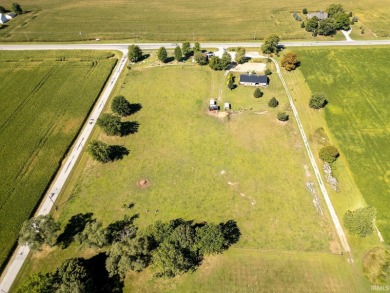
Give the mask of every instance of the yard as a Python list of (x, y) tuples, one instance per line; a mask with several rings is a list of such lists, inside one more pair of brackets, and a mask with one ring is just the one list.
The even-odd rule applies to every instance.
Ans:
[[(242, 234), (240, 241), (225, 254), (206, 258), (197, 272), (168, 280), (153, 279), (148, 269), (141, 274), (129, 273), (126, 279), (124, 292), (150, 292), (163, 291), (192, 292), (222, 292), (231, 287), (233, 292), (257, 292), (264, 288), (286, 290), (343, 292), (347, 288), (355, 288), (357, 292), (367, 287), (367, 282), (339, 254), (340, 250), (331, 222), (326, 212), (322, 217), (312, 204), (313, 198), (304, 185), (306, 181), (312, 180), (308, 161), (294, 120), (283, 124), (276, 119), (276, 112), (282, 110), (289, 112), (287, 99), (276, 75), (271, 76), (271, 83), (260, 100), (253, 97), (253, 87), (239, 87), (232, 91), (228, 90), (221, 72), (216, 72), (186, 63), (182, 65), (147, 68), (135, 67), (127, 73), (117, 94), (122, 94), (132, 103), (140, 104), (141, 109), (127, 120), (139, 123), (138, 132), (127, 137), (117, 138), (107, 137), (98, 130), (94, 136), (112, 144), (124, 145), (131, 153), (122, 160), (104, 165), (92, 161), (87, 154), (83, 155), (79, 166), (58, 202), (59, 210), (53, 214), (65, 225), (70, 217), (78, 213), (90, 212), (105, 225), (122, 218), (124, 214), (139, 214), (136, 224), (141, 228), (159, 220), (165, 221), (180, 218), (187, 220), (217, 222), (236, 220)], [(77, 255), (89, 257), (97, 252), (73, 244), (65, 249), (55, 248), (30, 256), (19, 281), (36, 271), (52, 271), (66, 259)], [(232, 114), (222, 119), (207, 114), (208, 99), (217, 98), (221, 84), (223, 89), (219, 104), (228, 101), (232, 104)], [(267, 101), (274, 96), (281, 102), (278, 109), (268, 108)], [(136, 183), (141, 178), (147, 178), (152, 186), (140, 190)], [(132, 209), (125, 208), (131, 202), (135, 204)]]
[(21, 224), (29, 218), (59, 166), (66, 152), (76, 135), (116, 62), (116, 58), (108, 58), (114, 53), (104, 52), (60, 52), (8, 52), (2, 51), (0, 55), (0, 76), (2, 81), (0, 85), (0, 104), (0, 163), (2, 171), (0, 175), (0, 250), (0, 263), (2, 268), (7, 256), (16, 241)]

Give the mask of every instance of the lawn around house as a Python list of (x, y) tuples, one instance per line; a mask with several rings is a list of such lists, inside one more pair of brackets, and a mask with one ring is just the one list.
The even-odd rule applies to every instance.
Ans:
[(0, 76), (2, 81), (0, 85), (1, 96), (0, 101), (0, 163), (2, 171), (0, 175), (0, 250), (0, 264), (2, 268), (6, 259), (17, 238), (21, 224), (30, 217), (59, 166), (64, 155), (74, 139), (89, 111), (97, 98), (117, 59), (111, 58), (112, 52), (65, 51), (49, 52), (10, 52), (2, 51), (0, 55)]
[[(270, 33), (277, 33), (283, 40), (312, 39), (311, 33), (306, 32), (301, 26), (301, 22), (295, 20), (292, 15), (294, 11), (298, 12), (303, 21), (307, 22), (306, 17), (301, 13), (303, 8), (313, 11), (324, 10), (335, 1), (315, 1), (294, 0), (281, 4), (276, 1), (260, 1), (251, 0), (237, 4), (233, 1), (209, 1), (201, 0), (191, 3), (184, 0), (176, 0), (170, 3), (164, 3), (156, 0), (144, 2), (136, 1), (110, 1), (109, 8), (106, 1), (71, 0), (66, 2), (57, 0), (37, 0), (20, 3), (23, 9), (30, 12), (19, 16), (4, 25), (0, 32), (0, 40), (5, 42), (58, 41), (66, 41), (125, 40), (130, 40), (134, 42), (147, 41), (180, 41), (184, 40), (195, 41), (240, 41), (261, 40)], [(360, 20), (354, 27), (364, 25), (367, 35), (372, 35), (368, 29), (374, 31), (379, 38), (389, 37), (390, 33), (388, 24), (389, 6), (378, 0), (370, 1), (359, 0), (352, 2), (340, 2), (348, 12), (352, 11)], [(2, 6), (10, 8), (14, 0), (3, 0)], [(336, 39), (318, 37), (314, 40)], [(337, 38), (343, 37), (338, 33)]]
[[(149, 269), (140, 274), (130, 273), (126, 279), (124, 292), (190, 291), (202, 280), (209, 280), (200, 289), (206, 292), (223, 288), (221, 276), (232, 276), (225, 282), (235, 288), (245, 287), (245, 279), (234, 279), (238, 268), (242, 274), (261, 276), (266, 273), (269, 288), (284, 288), (294, 279), (292, 287), (308, 291), (319, 291), (334, 287), (334, 292), (343, 292), (345, 288), (362, 288), (367, 285), (360, 272), (354, 273), (343, 256), (330, 254), (340, 252), (332, 224), (323, 205), (325, 215), (321, 216), (312, 204), (312, 197), (304, 185), (308, 178), (304, 166), (309, 164), (294, 120), (283, 124), (276, 119), (276, 113), (281, 110), (289, 112), (288, 101), (276, 74), (271, 75), (271, 84), (261, 99), (253, 98), (254, 87), (239, 87), (231, 92), (227, 89), (222, 72), (215, 72), (206, 67), (186, 65), (133, 69), (127, 73), (118, 93), (125, 96), (131, 103), (139, 103), (143, 108), (124, 120), (140, 123), (138, 132), (126, 137), (107, 137), (98, 130), (94, 136), (110, 144), (124, 145), (131, 153), (121, 161), (105, 164), (95, 163), (85, 153), (75, 175), (71, 179), (59, 201), (60, 210), (54, 213), (64, 227), (70, 217), (76, 214), (90, 212), (106, 226), (126, 214), (139, 214), (136, 224), (141, 229), (158, 220), (166, 221), (179, 218), (196, 222), (204, 221), (217, 223), (229, 220), (236, 220), (242, 234), (239, 242), (223, 255), (206, 258), (197, 272), (170, 280), (152, 279)], [(32, 256), (24, 267), (21, 281), (30, 274), (39, 271), (52, 271), (68, 258), (78, 256), (90, 257), (94, 253), (89, 249), (81, 248), (74, 244), (66, 249), (55, 248)], [(223, 120), (208, 114), (208, 99), (217, 97), (221, 83), (223, 91), (221, 105), (225, 101), (231, 102), (234, 113)], [(251, 292), (262, 289), (265, 281), (256, 277), (244, 291)], [(267, 103), (273, 95), (281, 102), (277, 109), (268, 108)], [(147, 178), (151, 183), (151, 187), (140, 189), (136, 183), (140, 178)], [(307, 269), (289, 270), (297, 262)], [(282, 251), (297, 253), (291, 258), (286, 258)], [(253, 261), (263, 262), (265, 266), (255, 267)], [(126, 208), (129, 203), (134, 203), (134, 208)], [(275, 252), (263, 252), (270, 249)]]

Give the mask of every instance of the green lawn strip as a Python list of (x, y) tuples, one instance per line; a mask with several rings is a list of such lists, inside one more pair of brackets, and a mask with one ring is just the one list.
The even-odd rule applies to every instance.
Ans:
[[(117, 40), (124, 39), (138, 41), (150, 40), (167, 41), (196, 40), (200, 41), (209, 40), (217, 41), (228, 40), (261, 40), (270, 33), (276, 33), (284, 39), (312, 39), (311, 33), (306, 32), (301, 26), (301, 22), (297, 21), (293, 18), (293, 11), (298, 12), (303, 21), (307, 22), (306, 17), (301, 13), (303, 8), (313, 11), (325, 10), (333, 2), (295, 0), (282, 4), (274, 1), (260, 2), (252, 0), (239, 4), (220, 0), (211, 2), (202, 0), (190, 4), (184, 0), (176, 0), (173, 6), (159, 1), (150, 1), (143, 3), (132, 1), (111, 1), (108, 10), (106, 3), (101, 2), (95, 3), (85, 0), (79, 1), (73, 0), (65, 2), (57, 0), (38, 0), (31, 3), (21, 3), (23, 9), (31, 12), (19, 16), (10, 21), (0, 32), (1, 41), (86, 41), (98, 39), (103, 40)], [(347, 11), (352, 11), (362, 22), (373, 30), (380, 37), (389, 37), (388, 18), (389, 8), (378, 0), (368, 2), (363, 0), (341, 3)], [(12, 0), (5, 0), (2, 5), (7, 8), (11, 8)], [(248, 19), (256, 20), (248, 28)], [(322, 40), (319, 35), (315, 40)], [(361, 25), (359, 21), (355, 26)], [(337, 39), (342, 35), (338, 34)]]
[(289, 251), (270, 251), (233, 248), (221, 255), (206, 257), (197, 271), (170, 280), (151, 278), (149, 271), (140, 274), (130, 273), (126, 281), (127, 292), (229, 292), (367, 292), (369, 286), (367, 282), (356, 274), (343, 256), (314, 252), (310, 253)]
[(20, 53), (3, 51), (0, 57), (2, 82), (0, 86), (2, 94), (1, 98), (2, 107), (0, 111), (0, 163), (4, 172), (0, 174), (0, 179), (3, 183), (0, 188), (0, 264), (4, 261), (9, 251), (15, 242), (21, 223), (30, 216), (55, 172), (60, 165), (62, 157), (77, 133), (84, 119), (97, 97), (104, 83), (116, 62), (116, 59), (106, 59), (111, 53), (74, 52), (68, 55), (72, 57), (78, 56), (78, 60), (68, 61), (54, 61), (66, 56), (67, 52), (49, 53), (47, 61), (45, 52), (38, 52)]

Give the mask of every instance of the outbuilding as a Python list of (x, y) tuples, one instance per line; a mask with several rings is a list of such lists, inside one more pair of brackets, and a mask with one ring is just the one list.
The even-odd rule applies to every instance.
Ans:
[(241, 74), (240, 77), (240, 85), (251, 86), (267, 86), (268, 84), (268, 77), (265, 75), (261, 75), (245, 74)]
[(3, 23), (1, 24), (8, 22), (9, 19), (7, 18), (5, 14), (0, 13), (0, 23)]

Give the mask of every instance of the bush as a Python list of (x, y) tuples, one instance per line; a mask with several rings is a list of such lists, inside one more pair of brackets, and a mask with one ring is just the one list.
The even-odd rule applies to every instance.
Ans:
[(326, 95), (322, 93), (314, 93), (309, 101), (309, 106), (314, 109), (318, 109), (322, 108), (327, 104)]
[(367, 207), (365, 208), (360, 208), (353, 211), (348, 210), (345, 214), (343, 218), (345, 227), (350, 233), (354, 235), (358, 235), (361, 237), (365, 237), (373, 233), (374, 229), (373, 223), (376, 213), (375, 207)]
[(307, 8), (303, 8), (302, 13), (304, 14), (308, 14), (308, 12)]
[(271, 75), (272, 73), (272, 72), (268, 67), (265, 71), (265, 75)]
[(269, 108), (270, 107), (274, 107), (273, 108), (277, 107), (279, 103), (275, 97), (274, 97), (270, 99), (268, 103)]
[(255, 98), (259, 98), (263, 96), (263, 92), (260, 92), (262, 91), (258, 88), (256, 88), (253, 94), (253, 95)]
[(278, 112), (277, 117), (278, 120), (281, 121), (287, 121), (289, 119), (289, 115), (287, 114), (285, 113), (287, 112)]
[(380, 247), (376, 247), (367, 252), (363, 259), (363, 273), (372, 284), (381, 285), (385, 285), (389, 279), (390, 267), (390, 252), (384, 248)]
[(322, 148), (321, 149), (319, 152), (319, 157), (323, 160), (329, 163), (333, 163), (339, 157), (339, 153), (336, 147), (332, 145), (330, 145)]
[(131, 105), (127, 99), (124, 96), (120, 95), (115, 97), (114, 97), (111, 104), (111, 108), (114, 113), (123, 117), (126, 116), (130, 115), (132, 111), (131, 109)]

